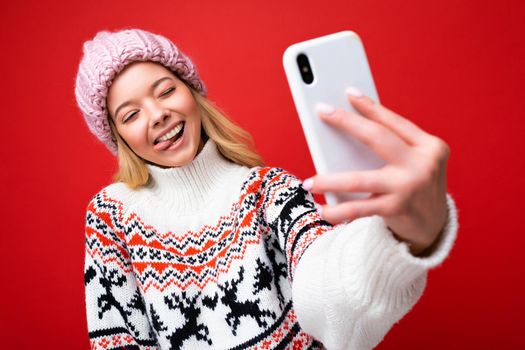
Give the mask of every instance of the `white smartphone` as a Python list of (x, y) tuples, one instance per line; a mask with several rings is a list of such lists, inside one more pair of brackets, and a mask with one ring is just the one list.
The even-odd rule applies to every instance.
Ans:
[[(316, 106), (320, 103), (326, 103), (345, 110), (354, 110), (349, 102), (345, 91), (347, 87), (355, 87), (374, 100), (379, 102), (379, 100), (362, 42), (357, 34), (351, 31), (345, 31), (294, 44), (287, 48), (283, 56), (284, 69), (297, 111), (317, 173), (321, 174), (374, 169), (381, 167), (386, 163), (365, 145), (348, 134), (330, 126), (321, 120), (316, 111)], [(327, 204), (332, 205), (353, 199), (364, 198), (370, 195), (370, 193), (324, 193)]]

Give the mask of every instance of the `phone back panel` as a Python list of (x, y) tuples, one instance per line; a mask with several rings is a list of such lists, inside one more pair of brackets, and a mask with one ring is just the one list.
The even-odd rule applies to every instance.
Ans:
[[(321, 120), (316, 111), (316, 106), (320, 103), (327, 103), (335, 107), (355, 111), (349, 102), (345, 92), (346, 88), (350, 86), (356, 87), (375, 101), (379, 100), (363, 46), (358, 35), (350, 31), (345, 31), (291, 45), (285, 52), (283, 58), (284, 67), (293, 98), (316, 170), (320, 174), (357, 170), (375, 169), (384, 165), (384, 161), (363, 144), (346, 133), (332, 127)], [(297, 57), (301, 53), (307, 55), (314, 78), (312, 84), (307, 84), (302, 80), (297, 61)], [(349, 195), (343, 194), (329, 194), (325, 196), (328, 204), (335, 204), (349, 199), (365, 197), (369, 194), (358, 193)]]

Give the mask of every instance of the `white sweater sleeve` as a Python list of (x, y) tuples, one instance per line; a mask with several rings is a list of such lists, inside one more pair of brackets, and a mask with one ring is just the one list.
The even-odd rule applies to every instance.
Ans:
[(449, 213), (447, 223), (433, 252), (428, 257), (420, 258), (410, 254), (407, 244), (397, 241), (389, 230), (381, 217), (375, 216), (358, 219), (348, 224), (335, 226), (333, 231), (326, 233), (312, 243), (304, 253), (297, 266), (292, 287), (294, 306), (301, 328), (319, 340), (329, 349), (372, 349), (382, 340), (391, 327), (409, 311), (421, 296), (425, 287), (428, 270), (442, 263), (449, 253), (456, 238), (458, 226), (456, 208), (452, 197), (447, 193), (448, 209)]

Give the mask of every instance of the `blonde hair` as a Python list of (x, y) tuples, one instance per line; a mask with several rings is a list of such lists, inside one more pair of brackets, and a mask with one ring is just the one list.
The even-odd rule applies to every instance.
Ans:
[[(222, 111), (208, 99), (197, 92), (192, 88), (186, 84), (190, 90), (198, 105), (201, 111), (201, 137), (207, 136), (215, 142), (220, 153), (227, 159), (237, 164), (249, 167), (260, 166), (264, 166), (264, 162), (262, 158), (255, 150), (254, 140), (250, 133), (240, 127), (230, 120), (223, 111)], [(136, 189), (147, 184), (149, 180), (149, 175), (147, 167), (148, 162), (136, 154), (119, 134), (112, 118), (108, 116), (109, 123), (111, 128), (112, 134), (116, 141), (118, 150), (118, 169), (112, 178), (116, 182), (124, 182), (130, 189)]]

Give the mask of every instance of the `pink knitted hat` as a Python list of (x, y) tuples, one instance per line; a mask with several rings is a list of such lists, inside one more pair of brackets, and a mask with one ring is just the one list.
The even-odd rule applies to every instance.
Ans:
[(75, 91), (76, 99), (91, 132), (115, 155), (117, 154), (117, 144), (111, 133), (106, 102), (108, 90), (117, 74), (129, 64), (136, 61), (151, 61), (160, 63), (172, 71), (181, 79), (187, 83), (203, 96), (207, 94), (206, 86), (200, 78), (192, 61), (168, 39), (160, 35), (137, 29), (126, 29), (117, 32), (99, 31), (93, 39), (84, 43), (83, 48), (84, 55), (80, 63), (76, 81)]

